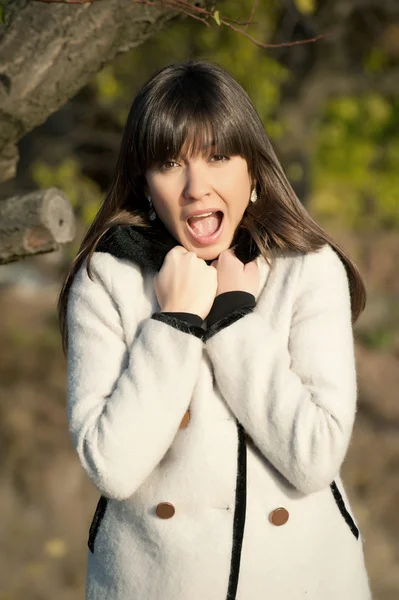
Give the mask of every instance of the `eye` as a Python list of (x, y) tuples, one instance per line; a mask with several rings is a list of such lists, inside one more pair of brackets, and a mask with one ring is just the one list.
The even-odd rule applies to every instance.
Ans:
[(159, 165), (159, 169), (164, 171), (166, 170), (170, 170), (170, 167), (166, 166), (169, 165), (177, 164), (176, 161), (170, 160), (168, 160), (163, 163)]
[(211, 157), (213, 158), (221, 159), (223, 160), (218, 160), (215, 162), (224, 162), (223, 159), (229, 160), (229, 157), (225, 155), (217, 154), (216, 154)]

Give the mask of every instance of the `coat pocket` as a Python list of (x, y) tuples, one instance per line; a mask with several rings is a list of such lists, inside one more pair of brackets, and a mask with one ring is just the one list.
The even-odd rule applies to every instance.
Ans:
[(91, 552), (94, 553), (94, 545), (97, 534), (101, 523), (104, 517), (109, 499), (102, 495), (101, 495), (96, 507), (96, 509), (92, 521), (89, 532), (88, 543), (88, 547)]
[(357, 540), (359, 537), (359, 530), (356, 525), (352, 517), (346, 507), (344, 500), (340, 491), (335, 481), (333, 481), (330, 485), (331, 490), (333, 494), (334, 499), (343, 517), (353, 534)]

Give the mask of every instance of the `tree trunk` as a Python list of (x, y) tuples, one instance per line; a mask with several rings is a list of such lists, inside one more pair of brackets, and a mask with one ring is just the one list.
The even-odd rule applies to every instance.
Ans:
[(21, 197), (12, 197), (0, 203), (0, 264), (10, 263), (23, 257), (43, 253), (50, 252), (59, 248), (59, 244), (64, 244), (72, 241), (75, 234), (75, 223), (74, 214), (67, 198), (61, 191), (55, 188), (36, 191)]

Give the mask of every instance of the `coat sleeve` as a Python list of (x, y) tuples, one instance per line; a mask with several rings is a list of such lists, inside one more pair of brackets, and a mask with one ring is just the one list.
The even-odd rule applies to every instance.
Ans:
[[(78, 271), (70, 289), (67, 308), (68, 342), (68, 366), (67, 389), (68, 424), (71, 437), (83, 467), (94, 484), (106, 497), (123, 499), (132, 495), (157, 465), (171, 445), (190, 402), (198, 376), (203, 349), (203, 341), (199, 336), (193, 335), (189, 326), (183, 322), (157, 313), (139, 322), (133, 343), (127, 347), (118, 308), (110, 292), (112, 285), (109, 261), (115, 258), (94, 253), (92, 263), (93, 282), (88, 276), (85, 265)], [(132, 320), (135, 316), (134, 303), (135, 292), (131, 290)]]
[(331, 246), (326, 245), (318, 251), (306, 254), (303, 259), (297, 298), (292, 319), (288, 344), (279, 335), (266, 315), (262, 315), (255, 310), (244, 315), (216, 333), (206, 341), (207, 352), (213, 365), (215, 379), (226, 402), (264, 457), (295, 487), (304, 493), (310, 493), (328, 486), (339, 471), (348, 449), (356, 412), (357, 390), (353, 332), (352, 328), (349, 285), (345, 267)]

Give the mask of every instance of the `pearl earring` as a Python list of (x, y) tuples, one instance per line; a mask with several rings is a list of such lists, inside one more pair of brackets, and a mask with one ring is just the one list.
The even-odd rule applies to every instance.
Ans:
[(157, 217), (156, 213), (153, 207), (151, 195), (147, 195), (147, 199), (149, 203), (150, 207), (149, 214), (149, 219), (152, 221), (154, 221)]
[(256, 187), (254, 187), (251, 193), (251, 194), (250, 198), (251, 202), (255, 202), (257, 200), (257, 196)]

